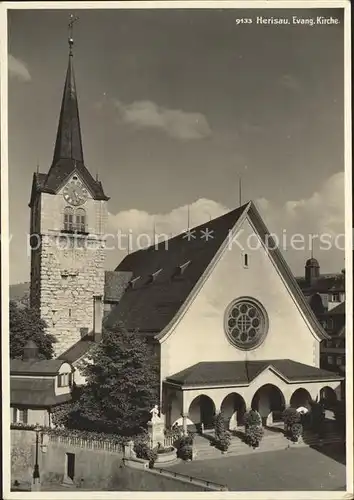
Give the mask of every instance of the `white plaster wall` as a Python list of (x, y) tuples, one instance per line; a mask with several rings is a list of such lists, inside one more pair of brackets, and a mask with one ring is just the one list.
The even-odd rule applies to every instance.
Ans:
[(259, 375), (249, 386), (237, 387), (218, 387), (207, 389), (192, 389), (183, 391), (183, 412), (187, 413), (192, 402), (197, 396), (204, 394), (210, 397), (213, 401), (215, 405), (216, 411), (220, 410), (223, 401), (230, 393), (235, 392), (239, 393), (244, 399), (246, 404), (246, 408), (250, 410), (253, 397), (259, 388), (267, 384), (271, 384), (279, 388), (284, 396), (285, 401), (285, 405), (289, 405), (292, 394), (299, 388), (305, 388), (314, 400), (319, 395), (321, 389), (326, 386), (333, 388), (335, 390), (339, 386), (339, 382), (318, 382), (296, 383), (288, 384), (269, 369)]
[[(58, 386), (58, 378), (56, 375), (55, 380), (55, 394), (58, 395), (66, 394), (70, 393), (70, 388), (69, 386), (61, 387)], [(58, 374), (67, 374), (72, 373), (72, 368), (70, 364), (68, 363), (63, 363), (60, 368), (58, 372)]]
[[(242, 250), (234, 243), (231, 248), (226, 250), (185, 314), (161, 345), (161, 380), (201, 361), (217, 361), (246, 360), (246, 354), (230, 344), (224, 331), (224, 314), (227, 307), (233, 300), (243, 296), (253, 297), (263, 304), (269, 316), (269, 332), (262, 345), (255, 349), (247, 352), (248, 360), (258, 360), (287, 358), (313, 366), (319, 366), (319, 343), (312, 334), (310, 329), (277, 270), (264, 250), (248, 250), (249, 258), (249, 265), (247, 269), (243, 267)], [(254, 232), (250, 222), (246, 219), (237, 240), (243, 247), (247, 249), (247, 240)], [(250, 240), (252, 246), (256, 246), (256, 237)]]

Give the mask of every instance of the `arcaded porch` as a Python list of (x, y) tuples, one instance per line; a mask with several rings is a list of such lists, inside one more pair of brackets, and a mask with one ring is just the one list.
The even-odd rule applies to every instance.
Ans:
[(163, 409), (166, 427), (170, 428), (177, 423), (185, 428), (206, 429), (213, 427), (214, 418), (217, 413), (222, 412), (230, 430), (234, 430), (243, 425), (243, 416), (246, 411), (252, 408), (258, 410), (262, 417), (264, 425), (270, 425), (274, 422), (281, 420), (284, 409), (289, 406), (295, 407), (308, 406), (309, 401), (329, 398), (333, 401), (340, 399), (340, 384), (341, 378), (333, 373), (286, 360), (279, 360), (279, 363), (246, 366), (241, 362), (226, 363), (200, 363), (169, 378), (164, 382), (163, 395)]

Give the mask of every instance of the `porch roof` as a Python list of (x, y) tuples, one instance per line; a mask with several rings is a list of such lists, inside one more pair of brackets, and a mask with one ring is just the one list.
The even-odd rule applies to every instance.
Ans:
[(166, 381), (180, 386), (211, 385), (231, 384), (238, 385), (247, 385), (253, 381), (260, 373), (269, 368), (277, 373), (290, 383), (298, 382), (343, 380), (343, 378), (332, 372), (321, 369), (287, 359), (278, 359), (276, 360), (252, 361), (231, 361), (209, 362), (201, 362), (166, 378)]

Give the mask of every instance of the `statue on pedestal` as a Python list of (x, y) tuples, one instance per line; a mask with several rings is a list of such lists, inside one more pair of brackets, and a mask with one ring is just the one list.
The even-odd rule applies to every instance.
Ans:
[(159, 409), (157, 405), (155, 405), (150, 411), (151, 415), (151, 419), (150, 421), (154, 423), (161, 422), (161, 419), (159, 415)]

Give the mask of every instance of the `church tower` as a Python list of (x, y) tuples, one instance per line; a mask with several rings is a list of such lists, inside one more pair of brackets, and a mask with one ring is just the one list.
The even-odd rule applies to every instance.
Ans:
[(104, 193), (101, 182), (94, 179), (86, 167), (84, 161), (77, 96), (73, 65), (73, 37), (69, 37), (69, 58), (52, 163), (48, 173), (34, 173), (30, 203), (31, 215), (30, 231), (31, 237), (31, 270), (30, 303), (47, 325), (47, 332), (56, 337), (55, 354), (58, 356), (83, 337), (93, 331), (97, 304), (103, 299), (104, 289), (104, 268), (105, 252), (104, 237), (107, 214), (107, 202), (109, 198)]

